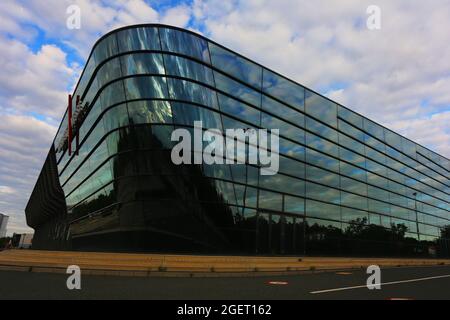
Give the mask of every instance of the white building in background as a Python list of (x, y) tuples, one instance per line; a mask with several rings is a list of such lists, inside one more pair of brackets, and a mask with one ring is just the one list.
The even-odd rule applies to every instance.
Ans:
[(7, 224), (9, 217), (1, 213), (0, 214), (0, 238), (6, 237), (7, 225)]

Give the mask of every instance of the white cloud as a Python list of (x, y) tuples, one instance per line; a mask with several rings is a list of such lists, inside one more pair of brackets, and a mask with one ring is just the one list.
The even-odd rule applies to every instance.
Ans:
[[(353, 0), (344, 2), (283, 0), (277, 1), (243, 1), (223, 2), (218, 0), (194, 1), (194, 12), (197, 19), (205, 24), (205, 32), (213, 39), (295, 80), (320, 92), (386, 126), (396, 130), (450, 158), (448, 139), (450, 135), (448, 122), (442, 121), (440, 126), (434, 128), (433, 135), (425, 133), (422, 127), (443, 118), (442, 113), (450, 110), (450, 48), (447, 43), (450, 38), (450, 2), (441, 0), (431, 3), (420, 2), (379, 0), (377, 4), (381, 8), (382, 30), (372, 32), (366, 28), (366, 7), (372, 3)], [(422, 132), (425, 136), (419, 137), (417, 132)], [(405, 120), (399, 125), (399, 119)]]

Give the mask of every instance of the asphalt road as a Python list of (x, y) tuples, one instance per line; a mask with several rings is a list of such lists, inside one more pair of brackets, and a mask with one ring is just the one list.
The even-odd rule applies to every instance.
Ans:
[(384, 299), (450, 299), (450, 266), (437, 266), (435, 267), (409, 267), (381, 269), (381, 290), (369, 290), (365, 285), (368, 276), (364, 270), (307, 274), (287, 276), (210, 278), (134, 277), (95, 276), (81, 275), (81, 290), (67, 290), (66, 283), (68, 275), (26, 272), (0, 271), (0, 299), (162, 299), (199, 300), (208, 299), (232, 300), (267, 299)]

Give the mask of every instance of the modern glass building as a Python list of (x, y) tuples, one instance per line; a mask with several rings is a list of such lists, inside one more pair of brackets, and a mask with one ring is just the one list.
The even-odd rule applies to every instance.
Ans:
[[(182, 252), (196, 253), (266, 255), (311, 255), (448, 256), (450, 251), (450, 160), (433, 152), (281, 75), (190, 31), (162, 25), (151, 24), (125, 27), (106, 34), (94, 46), (63, 119), (26, 209), (27, 224), (35, 229), (34, 248), (110, 251)], [(191, 129), (196, 120), (201, 120), (205, 128), (279, 129), (279, 172), (274, 175), (260, 175), (256, 164), (174, 164), (171, 160), (171, 132), (177, 128)]]

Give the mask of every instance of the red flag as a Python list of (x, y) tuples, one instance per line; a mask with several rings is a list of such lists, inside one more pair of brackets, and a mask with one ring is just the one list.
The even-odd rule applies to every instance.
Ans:
[(68, 153), (70, 157), (71, 155), (72, 147), (71, 149), (72, 135), (72, 97), (69, 93), (68, 100)]

